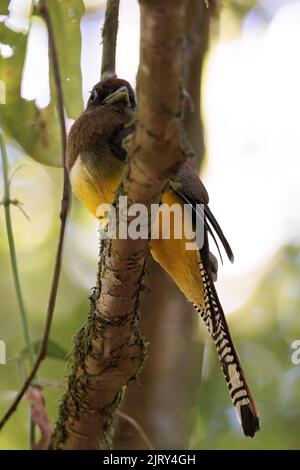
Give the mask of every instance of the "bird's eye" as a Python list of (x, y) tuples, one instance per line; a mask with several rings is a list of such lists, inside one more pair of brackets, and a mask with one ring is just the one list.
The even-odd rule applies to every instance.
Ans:
[(91, 103), (95, 102), (98, 96), (96, 91), (94, 89), (92, 92), (91, 90), (90, 97), (90, 101)]

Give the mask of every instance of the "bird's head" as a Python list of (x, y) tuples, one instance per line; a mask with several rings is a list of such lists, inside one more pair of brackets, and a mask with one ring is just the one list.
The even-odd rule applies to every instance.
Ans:
[(101, 81), (94, 86), (92, 90), (85, 110), (78, 118), (71, 127), (68, 138), (67, 153), (67, 169), (71, 169), (78, 155), (83, 152), (88, 152), (92, 151), (97, 154), (104, 148), (109, 146), (112, 138), (124, 128), (129, 128), (129, 124), (133, 119), (136, 104), (134, 92), (130, 84), (125, 80), (113, 77)]
[(119, 109), (123, 109), (134, 110), (136, 105), (134, 93), (132, 88), (130, 84), (125, 80), (114, 77), (103, 80), (96, 84), (93, 88), (90, 94), (90, 97), (87, 104), (87, 110), (90, 109), (101, 106), (102, 107), (116, 107)]

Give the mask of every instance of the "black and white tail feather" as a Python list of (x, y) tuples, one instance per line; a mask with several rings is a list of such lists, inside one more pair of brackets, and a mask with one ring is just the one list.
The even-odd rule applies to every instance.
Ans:
[(213, 340), (217, 350), (221, 367), (223, 371), (232, 401), (243, 429), (245, 435), (251, 437), (259, 430), (259, 417), (257, 408), (254, 400), (250, 392), (247, 382), (231, 337), (225, 316), (214, 285), (201, 261), (199, 267), (202, 279), (204, 292), (204, 309), (194, 304), (194, 306), (199, 313), (205, 324)]
[[(200, 251), (201, 259), (199, 265), (200, 272), (203, 284), (204, 296), (204, 309), (197, 305), (194, 305), (204, 322), (213, 340), (217, 350), (221, 367), (225, 377), (231, 398), (244, 432), (246, 436), (253, 437), (259, 429), (259, 414), (254, 400), (251, 394), (234, 345), (229, 330), (224, 312), (221, 305), (212, 279), (211, 268), (208, 255), (209, 249), (207, 231), (205, 231), (203, 248)], [(230, 260), (233, 261), (233, 253), (220, 227), (211, 212), (206, 210), (205, 214), (215, 230)]]
[(245, 435), (252, 437), (259, 429), (259, 418), (257, 409), (248, 387), (236, 350), (233, 344), (224, 314), (216, 293), (213, 283), (210, 279), (201, 261), (199, 266), (204, 288), (204, 294), (205, 310), (194, 304), (194, 306), (205, 323), (216, 347), (218, 353), (220, 364), (224, 374), (233, 404), (236, 410)]

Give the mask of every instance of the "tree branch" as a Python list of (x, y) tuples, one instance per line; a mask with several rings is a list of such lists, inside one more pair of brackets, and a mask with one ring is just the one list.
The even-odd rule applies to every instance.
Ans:
[[(91, 298), (91, 311), (86, 325), (77, 335), (73, 357), (73, 364), (66, 393), (61, 406), (59, 417), (51, 445), (51, 449), (97, 449), (99, 441), (109, 446), (109, 433), (113, 416), (121, 400), (125, 387), (129, 381), (138, 377), (144, 362), (146, 350), (144, 341), (139, 332), (139, 315), (138, 311), (139, 295), (142, 289), (145, 261), (149, 249), (147, 240), (134, 240), (114, 239), (103, 245), (99, 265), (98, 286)], [(149, 210), (152, 203), (158, 203), (170, 177), (174, 175), (182, 163), (191, 153), (185, 140), (182, 128), (182, 61), (184, 0), (140, 1), (141, 15), (141, 59), (138, 77), (138, 97), (137, 130), (129, 145), (129, 164), (119, 192), (128, 196), (129, 205), (133, 202), (143, 203)]]
[(187, 96), (185, 104), (185, 110), (184, 123), (188, 139), (192, 146), (196, 157), (192, 164), (199, 172), (199, 162), (201, 166), (203, 160), (205, 151), (203, 125), (201, 113), (201, 103), (202, 71), (204, 62), (204, 58), (208, 47), (210, 20), (216, 9), (215, 0), (211, 0), (209, 5), (197, 0), (187, 0), (187, 11), (185, 24), (184, 71), (184, 79)]
[(18, 405), (35, 376), (39, 368), (42, 361), (45, 357), (47, 352), (47, 348), (56, 300), (61, 269), (63, 245), (67, 216), (69, 205), (69, 182), (68, 175), (65, 164), (66, 140), (66, 131), (64, 113), (63, 95), (59, 70), (57, 50), (53, 30), (46, 0), (40, 0), (40, 11), (45, 20), (48, 31), (50, 56), (53, 64), (55, 82), (57, 97), (57, 103), (59, 115), (61, 133), (62, 151), (62, 159), (64, 175), (63, 192), (61, 204), (60, 219), (61, 221), (59, 239), (57, 249), (51, 287), (48, 302), (45, 325), (39, 351), (34, 364), (28, 376), (13, 402), (3, 417), (0, 422), (0, 430), (4, 425), (16, 409)]
[(0, 144), (2, 160), (4, 188), (4, 197), (2, 202), (4, 206), (6, 225), (7, 236), (8, 240), (11, 264), (13, 278), (19, 310), (22, 326), (25, 344), (28, 351), (29, 361), (30, 366), (33, 366), (35, 355), (30, 331), (27, 314), (23, 297), (19, 275), (16, 251), (13, 231), (10, 208), (10, 204), (14, 204), (18, 206), (19, 202), (10, 199), (10, 183), (8, 175), (8, 160), (5, 142), (1, 130), (0, 132)]
[(115, 62), (116, 50), (118, 27), (119, 0), (107, 0), (106, 4), (105, 17), (104, 23), (102, 31), (102, 42), (103, 46), (102, 51), (101, 76), (102, 80), (111, 76), (115, 74)]

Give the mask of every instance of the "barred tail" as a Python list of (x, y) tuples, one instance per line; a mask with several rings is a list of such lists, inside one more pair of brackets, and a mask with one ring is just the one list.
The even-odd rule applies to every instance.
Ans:
[(259, 414), (254, 400), (249, 390), (249, 388), (239, 361), (237, 353), (233, 344), (223, 310), (221, 306), (213, 283), (209, 278), (202, 263), (199, 264), (205, 295), (204, 299), (205, 303), (205, 311), (194, 304), (195, 307), (200, 314), (206, 325), (214, 341), (218, 354), (221, 366), (226, 380), (233, 404), (236, 410), (245, 435), (253, 437), (259, 429)]

